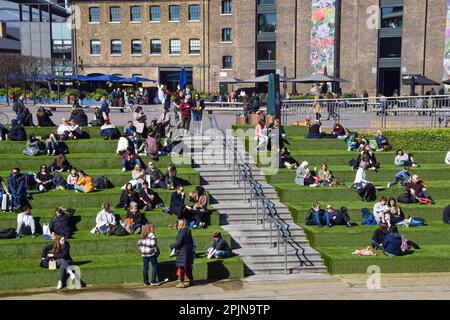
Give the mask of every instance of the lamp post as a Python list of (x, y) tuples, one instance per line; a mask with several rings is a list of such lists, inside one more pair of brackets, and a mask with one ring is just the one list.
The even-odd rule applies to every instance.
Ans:
[(268, 54), (268, 60), (270, 61), (271, 60), (271, 56), (272, 50), (270, 49), (267, 50)]

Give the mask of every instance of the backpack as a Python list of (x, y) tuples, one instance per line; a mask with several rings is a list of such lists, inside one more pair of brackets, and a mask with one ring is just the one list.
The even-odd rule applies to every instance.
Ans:
[(12, 228), (9, 228), (5, 229), (0, 229), (0, 239), (8, 239), (15, 238), (16, 236), (16, 230)]
[(31, 190), (36, 188), (36, 182), (34, 173), (27, 173), (29, 174), (24, 174), (25, 180), (25, 185), (27, 190)]
[(3, 211), (11, 211), (12, 209), (12, 196), (5, 193), (1, 193), (0, 191), (0, 209)]
[(362, 214), (362, 220), (361, 224), (371, 226), (376, 225), (378, 224), (373, 215), (367, 208), (363, 208), (362, 210), (361, 208)]
[(409, 193), (405, 193), (400, 195), (399, 195), (397, 199), (398, 202), (401, 203), (413, 203), (415, 202), (412, 198)]
[(432, 200), (427, 198), (418, 198), (418, 202), (422, 204), (427, 204), (431, 205), (432, 204)]
[(110, 228), (109, 233), (106, 234), (110, 235), (121, 236), (126, 236), (131, 234), (119, 223)]
[(102, 176), (93, 179), (95, 189), (105, 189), (114, 188), (114, 186), (106, 177)]

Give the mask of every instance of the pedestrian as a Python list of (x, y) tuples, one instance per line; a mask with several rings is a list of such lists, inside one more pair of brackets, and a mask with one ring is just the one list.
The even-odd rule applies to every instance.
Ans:
[[(186, 218), (178, 221), (178, 231), (176, 239), (176, 242), (171, 245), (170, 244), (170, 248), (177, 251), (176, 266), (179, 272), (179, 277), (180, 283), (175, 287), (180, 288), (186, 288), (192, 285), (194, 280), (192, 267), (194, 258), (194, 243), (191, 231), (187, 224)], [(185, 276), (186, 274), (189, 281), (185, 283)]]
[(364, 105), (364, 109), (363, 113), (366, 113), (368, 109), (368, 101), (369, 95), (367, 91), (367, 90), (364, 89), (363, 92), (362, 96)]
[(181, 121), (179, 127), (184, 129), (188, 131), (189, 133), (191, 118), (192, 103), (190, 95), (186, 95), (184, 101), (179, 105), (181, 116)]
[[(157, 240), (155, 232), (155, 226), (152, 224), (145, 224), (142, 228), (141, 233), (141, 237), (138, 241), (139, 250), (142, 256), (143, 262), (143, 281), (145, 286), (151, 285), (156, 287), (159, 283), (157, 281), (157, 268), (158, 264), (157, 259), (159, 255), (159, 249), (157, 245)], [(151, 282), (149, 282), (148, 275), (148, 271), (150, 262), (152, 266), (152, 277)]]
[(194, 107), (192, 110), (192, 116), (194, 127), (194, 134), (197, 133), (201, 133), (202, 113), (205, 108), (205, 104), (203, 98), (202, 100), (200, 96), (197, 92), (195, 95), (194, 103)]
[(24, 110), (25, 110), (25, 105), (23, 99), (25, 98), (21, 95), (16, 101), (13, 105), (13, 110), (16, 114), (16, 119), (20, 124), (21, 122), (21, 115)]
[(321, 101), (322, 97), (320, 93), (316, 93), (313, 106), (313, 111), (315, 115), (315, 120), (321, 120), (321, 104), (320, 99)]
[(106, 101), (106, 97), (104, 96), (102, 96), (100, 102), (101, 100), (101, 106), (99, 111), (103, 118), (103, 121), (109, 121), (109, 117), (110, 109), (108, 104)]

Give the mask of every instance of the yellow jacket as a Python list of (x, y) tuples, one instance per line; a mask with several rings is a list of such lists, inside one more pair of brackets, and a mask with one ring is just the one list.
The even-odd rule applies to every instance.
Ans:
[(92, 180), (91, 177), (87, 176), (83, 178), (78, 178), (76, 185), (84, 187), (85, 190), (83, 191), (86, 193), (90, 192), (94, 189), (94, 185)]

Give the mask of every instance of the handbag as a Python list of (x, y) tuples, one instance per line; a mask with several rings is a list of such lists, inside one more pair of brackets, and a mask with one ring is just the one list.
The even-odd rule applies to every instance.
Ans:
[(56, 270), (57, 268), (56, 264), (56, 260), (52, 259), (50, 259), (48, 263), (48, 269), (51, 270)]
[(102, 112), (103, 119), (105, 122), (110, 120), (109, 119), (109, 118), (107, 114), (105, 113), (107, 112)]

